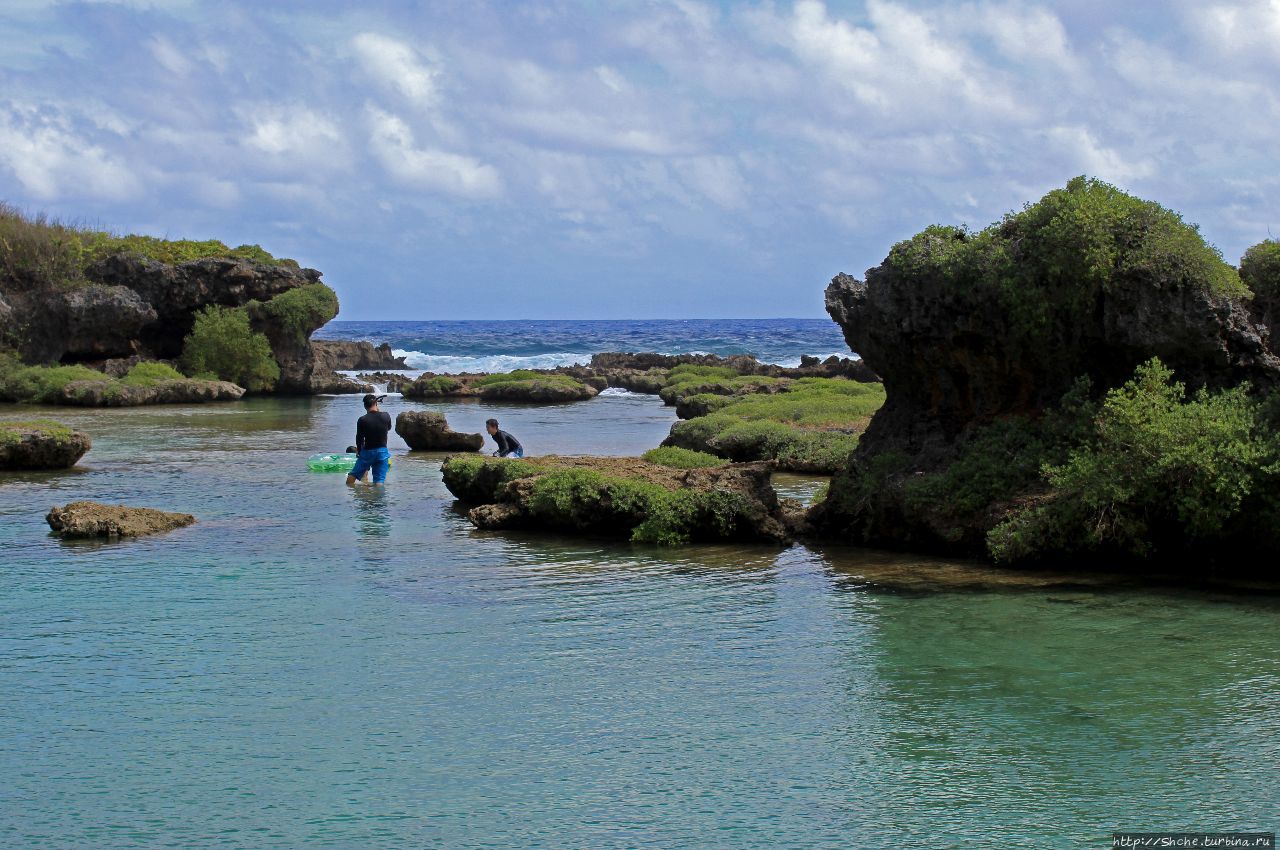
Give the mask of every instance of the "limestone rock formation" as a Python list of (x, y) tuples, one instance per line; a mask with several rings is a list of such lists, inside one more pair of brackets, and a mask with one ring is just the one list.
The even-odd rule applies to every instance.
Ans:
[(338, 313), (337, 297), (320, 282), (320, 271), (298, 267), (290, 261), (260, 262), (236, 258), (208, 258), (178, 263), (165, 263), (133, 253), (113, 253), (83, 268), (83, 277), (70, 287), (52, 279), (0, 278), (0, 344), (14, 347), (26, 363), (97, 363), (136, 360), (176, 360), (182, 353), (183, 343), (201, 309), (211, 306), (247, 309), (254, 329), (266, 335), (281, 371), (275, 392), (306, 395), (319, 391), (357, 391), (362, 388), (341, 380), (313, 349), (309, 336)]
[(61, 390), (61, 404), (71, 406), (94, 407), (124, 407), (163, 404), (192, 404), (238, 400), (245, 394), (245, 390), (237, 385), (226, 381), (188, 379), (161, 381), (150, 384), (134, 386), (126, 384), (90, 381), (72, 381)]
[[(849, 344), (882, 379), (888, 398), (865, 431), (848, 467), (833, 480), (830, 498), (816, 507), (810, 518), (821, 534), (870, 544), (986, 556), (986, 534), (1016, 502), (1036, 497), (1035, 489), (1002, 495), (1005, 502), (958, 506), (918, 485), (933, 475), (941, 475), (984, 430), (1019, 422), (1024, 446), (1074, 387), (1094, 398), (1132, 378), (1136, 366), (1156, 356), (1192, 389), (1230, 387), (1245, 382), (1259, 391), (1280, 385), (1280, 363), (1269, 328), (1252, 317), (1249, 293), (1232, 267), (1176, 214), (1098, 182), (1080, 178), (980, 233), (934, 226), (893, 247), (886, 259), (860, 280), (840, 273), (826, 290), (826, 305)], [(1009, 458), (998, 454), (978, 459), (987, 475), (1003, 474)], [(1027, 487), (1042, 487), (1038, 464), (1031, 466)]]
[(323, 372), (340, 371), (357, 371), (404, 370), (409, 368), (403, 359), (394, 355), (391, 346), (386, 343), (376, 346), (367, 341), (331, 340), (316, 339), (311, 341), (314, 358), (314, 370)]
[(172, 530), (190, 525), (197, 521), (191, 514), (167, 512), (149, 508), (137, 508), (120, 505), (111, 505), (88, 501), (78, 501), (62, 506), (54, 506), (45, 518), (53, 531), (63, 538), (80, 539), (102, 538), (111, 539), (143, 536)]
[(469, 452), (478, 451), (484, 446), (484, 435), (477, 433), (472, 434), (455, 432), (449, 426), (445, 416), (439, 413), (428, 411), (402, 411), (396, 418), (395, 431), (414, 451), (446, 451)]
[(479, 528), (552, 530), (601, 537), (629, 537), (640, 542), (679, 543), (693, 541), (733, 540), (781, 543), (791, 539), (803, 517), (791, 506), (781, 504), (771, 484), (772, 463), (749, 463), (683, 470), (666, 467), (635, 458), (545, 456), (522, 461), (454, 456), (442, 468), (445, 485), (459, 500), (470, 505), (468, 519)]
[(0, 422), (0, 470), (26, 470), (65, 469), (74, 466), (92, 446), (88, 435), (51, 420), (37, 420), (28, 422)]

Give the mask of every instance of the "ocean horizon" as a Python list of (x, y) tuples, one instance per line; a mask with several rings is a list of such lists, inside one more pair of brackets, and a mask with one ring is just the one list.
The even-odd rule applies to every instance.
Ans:
[(524, 368), (550, 368), (587, 363), (593, 354), (616, 351), (680, 354), (751, 355), (764, 362), (791, 367), (799, 365), (801, 356), (852, 356), (838, 325), (828, 319), (777, 318), (773, 319), (668, 319), (355, 321), (332, 321), (314, 335), (316, 339), (363, 340), (378, 344), (387, 343), (414, 370), (442, 373), (509, 371)]

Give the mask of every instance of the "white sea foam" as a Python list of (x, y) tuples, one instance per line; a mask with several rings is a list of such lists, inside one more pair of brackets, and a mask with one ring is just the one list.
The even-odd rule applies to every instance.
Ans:
[(560, 352), (525, 356), (509, 355), (481, 355), (477, 356), (455, 355), (431, 355), (420, 352), (396, 349), (392, 353), (398, 357), (404, 357), (407, 365), (414, 371), (444, 374), (509, 372), (518, 369), (547, 369), (563, 366), (589, 363), (591, 354)]
[(613, 387), (602, 390), (599, 394), (600, 397), (637, 397), (642, 394), (632, 392), (624, 388), (618, 387)]

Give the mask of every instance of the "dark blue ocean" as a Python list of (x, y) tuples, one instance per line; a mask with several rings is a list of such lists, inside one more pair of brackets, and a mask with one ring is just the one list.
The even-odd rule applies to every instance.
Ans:
[(609, 351), (678, 353), (750, 354), (765, 362), (789, 366), (798, 365), (801, 355), (828, 356), (850, 354), (839, 327), (828, 319), (699, 319), (695, 320), (558, 320), (367, 322), (332, 322), (316, 334), (316, 338), (369, 340), (377, 344), (388, 343), (415, 369), (444, 373), (506, 371), (519, 368), (546, 368), (587, 362), (592, 354)]

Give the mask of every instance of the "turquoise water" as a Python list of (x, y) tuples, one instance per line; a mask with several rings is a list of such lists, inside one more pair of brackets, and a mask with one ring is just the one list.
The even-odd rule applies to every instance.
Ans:
[[(1106, 847), (1113, 829), (1274, 829), (1280, 820), (1280, 606), (1274, 596), (1060, 584), (1051, 576), (1014, 584), (970, 566), (844, 549), (700, 547), (678, 550), (472, 530), (439, 482), (439, 457), (396, 452), (386, 491), (347, 490), (340, 476), (305, 472), (307, 454), (346, 446), (358, 405), (348, 397), (103, 412), (56, 411), (95, 436), (81, 472), (0, 477), (0, 847)], [(672, 416), (651, 398), (618, 396), (553, 409), (442, 403), (455, 427), (474, 427), (493, 414), (535, 450), (634, 454), (660, 441)], [(165, 536), (112, 545), (68, 545), (49, 537), (42, 516), (51, 504), (85, 497), (195, 512), (201, 523)]]

